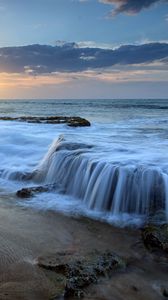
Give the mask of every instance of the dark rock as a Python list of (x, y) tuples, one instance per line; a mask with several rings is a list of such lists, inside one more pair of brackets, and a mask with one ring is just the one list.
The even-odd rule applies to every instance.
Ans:
[(139, 290), (136, 286), (133, 285), (132, 287), (131, 285), (131, 289), (136, 292), (140, 291)]
[(50, 270), (62, 275), (66, 278), (66, 282), (64, 294), (64, 297), (75, 297), (79, 298), (83, 297), (84, 293), (84, 288), (93, 283), (97, 283), (100, 276), (110, 276), (111, 272), (119, 268), (125, 268), (126, 266), (125, 262), (120, 257), (109, 251), (103, 253), (97, 252), (99, 251), (95, 251), (82, 256), (73, 253), (65, 252), (59, 252), (54, 255), (50, 255), (45, 257), (38, 257), (38, 266), (39, 266), (45, 269)]
[(168, 288), (164, 288), (163, 291), (163, 296), (168, 298)]
[(27, 188), (23, 188), (23, 189), (17, 191), (16, 194), (18, 197), (23, 198), (28, 198), (32, 196), (32, 194), (31, 190)]
[(0, 117), (0, 120), (7, 121), (19, 121), (31, 123), (37, 123), (58, 124), (65, 123), (69, 126), (74, 127), (78, 127), (89, 126), (91, 125), (89, 121), (83, 118), (77, 116), (77, 117), (56, 116), (44, 117), (38, 117), (26, 116), (23, 116), (19, 117)]
[(81, 126), (81, 127), (85, 126), (89, 126), (91, 125), (89, 121), (83, 118), (77, 117), (72, 117), (74, 118), (70, 118), (67, 123), (68, 125), (68, 126), (72, 127), (76, 127)]
[(159, 226), (149, 225), (142, 229), (142, 238), (146, 247), (150, 250), (156, 250), (158, 249), (168, 253), (168, 224), (164, 224)]
[(16, 194), (19, 198), (28, 198), (32, 197), (35, 193), (39, 193), (46, 192), (50, 189), (50, 186), (39, 186), (35, 187), (32, 187), (24, 188), (20, 190), (17, 191)]

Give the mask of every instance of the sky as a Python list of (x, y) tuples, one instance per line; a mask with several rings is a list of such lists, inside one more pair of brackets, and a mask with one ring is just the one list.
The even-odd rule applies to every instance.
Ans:
[(69, 99), (90, 98), (104, 98), (108, 99), (129, 98), (168, 98), (168, 0), (28, 0), (0, 0), (0, 99), (28, 99), (65, 98)]

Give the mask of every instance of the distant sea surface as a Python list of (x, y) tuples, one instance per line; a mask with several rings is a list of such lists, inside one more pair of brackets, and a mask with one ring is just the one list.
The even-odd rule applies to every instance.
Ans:
[(168, 104), (168, 100), (160, 100), (162, 99), (154, 100), (145, 99), (133, 100), (77, 100), (58, 100), (0, 100), (0, 116), (20, 116), (24, 115), (37, 116), (46, 116), (57, 115), (76, 116), (80, 115), (88, 119), (93, 122), (109, 123), (119, 121), (134, 119), (146, 119), (150, 118), (151, 120), (156, 117), (157, 119), (161, 117), (167, 117)]
[[(167, 188), (168, 164), (168, 100), (150, 100), (146, 99), (142, 100), (131, 100), (126, 100), (0, 100), (0, 117), (5, 116), (15, 117), (22, 116), (80, 116), (88, 119), (91, 123), (91, 127), (77, 128), (71, 128), (64, 124), (32, 124), (24, 122), (12, 121), (0, 121), (0, 195), (1, 203), (10, 198), (18, 205), (32, 206), (35, 209), (47, 209), (60, 211), (69, 214), (83, 214), (110, 222), (117, 222), (121, 224), (130, 223), (139, 223), (147, 211), (142, 209), (142, 202), (149, 203), (153, 188), (152, 184), (160, 189), (160, 183), (162, 177), (163, 183), (162, 182), (163, 197), (160, 201), (165, 203), (160, 207), (168, 214)], [(111, 178), (108, 171), (107, 176), (103, 172), (101, 176), (97, 170), (97, 178), (94, 182), (92, 177), (92, 193), (80, 197), (69, 189), (62, 194), (58, 191), (40, 194), (27, 201), (20, 202), (14, 195), (17, 190), (25, 186), (32, 186), (34, 183), (24, 183), (11, 175), (17, 172), (30, 172), (36, 168), (47, 152), (52, 142), (58, 138), (60, 134), (64, 136), (65, 140), (69, 143), (80, 143), (92, 146), (90, 150), (85, 152), (80, 153), (80, 157), (86, 158), (92, 163), (103, 164), (103, 170), (108, 168), (108, 164), (113, 167), (117, 168), (118, 187), (112, 191), (113, 195), (113, 204), (108, 204), (106, 208), (102, 203), (97, 205), (92, 205), (96, 198), (97, 189), (101, 177), (107, 177)], [(131, 203), (126, 207), (122, 203), (135, 196), (135, 185), (139, 177), (145, 182), (144, 176), (148, 182), (148, 187), (145, 195), (139, 190), (138, 206), (134, 210)], [(130, 195), (124, 200), (119, 193), (126, 193), (124, 189), (133, 188), (130, 182), (128, 186), (128, 180), (132, 180), (134, 187)], [(101, 197), (105, 197), (104, 193), (110, 183), (104, 181), (101, 191), (103, 190)], [(154, 172), (151, 176), (144, 175), (144, 171), (142, 176), (139, 170)], [(136, 179), (128, 179), (138, 171), (140, 175), (136, 175)], [(118, 209), (116, 209), (114, 202), (118, 203)], [(123, 178), (119, 184), (120, 175)], [(128, 173), (121, 174), (123, 170)], [(154, 198), (158, 198), (155, 194)]]

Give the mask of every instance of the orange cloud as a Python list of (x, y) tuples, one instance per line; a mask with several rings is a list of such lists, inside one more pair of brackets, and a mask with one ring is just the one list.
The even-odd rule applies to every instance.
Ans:
[(29, 73), (13, 73), (15, 74), (7, 73), (0, 73), (0, 99), (5, 98), (30, 98), (34, 97), (37, 98), (42, 96), (47, 98), (50, 94), (53, 97), (58, 97), (65, 93), (69, 95), (71, 93), (84, 84), (89, 87), (90, 87), (93, 82), (99, 82), (109, 84), (115, 84), (127, 82), (163, 82), (168, 81), (168, 70), (164, 69), (157, 69), (160, 65), (155, 65), (151, 70), (150, 67), (152, 66), (144, 66), (145, 69), (141, 69), (137, 70), (136, 65), (129, 69), (128, 71), (127, 67), (120, 69), (120, 65), (117, 69), (95, 70), (90, 70), (82, 72), (78, 72), (66, 73), (58, 72), (49, 74), (34, 76)]
[(23, 73), (21, 74), (16, 73), (12, 74), (8, 73), (0, 73), (0, 88), (7, 88), (20, 87), (24, 88), (35, 87), (39, 87), (43, 85), (54, 85), (61, 84), (68, 81), (68, 80), (69, 79), (64, 76), (62, 76), (55, 74), (36, 76), (31, 76), (28, 74)]
[(31, 98), (34, 90), (39, 90), (46, 88), (50, 86), (58, 86), (62, 85), (66, 83), (70, 80), (69, 78), (65, 76), (61, 76), (60, 74), (55, 74), (35, 76), (23, 73), (24, 74), (13, 73), (15, 74), (5, 73), (0, 73), (0, 99), (5, 98), (10, 98), (25, 97), (25, 96), (29, 98), (29, 90), (30, 92), (30, 96)]

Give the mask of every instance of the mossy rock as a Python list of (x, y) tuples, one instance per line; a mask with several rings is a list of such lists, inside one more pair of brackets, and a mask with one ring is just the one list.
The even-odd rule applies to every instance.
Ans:
[(89, 121), (83, 118), (77, 117), (72, 117), (71, 119), (70, 117), (67, 123), (68, 126), (73, 127), (80, 127), (89, 126), (91, 125)]
[(64, 293), (64, 297), (75, 297), (79, 298), (83, 297), (84, 293), (84, 288), (94, 283), (98, 282), (100, 276), (110, 276), (113, 271), (118, 269), (125, 268), (126, 264), (124, 260), (120, 257), (112, 252), (108, 251), (101, 253), (97, 251), (87, 253), (85, 256), (81, 255), (67, 252), (58, 252), (58, 253), (38, 258), (38, 266), (56, 273), (60, 274), (66, 278), (66, 283)]
[(158, 226), (150, 225), (145, 226), (142, 230), (142, 238), (146, 247), (150, 250), (161, 250), (167, 253), (168, 253), (168, 224)]
[(78, 126), (82, 127), (85, 126), (89, 126), (91, 125), (89, 121), (83, 118), (77, 116), (73, 117), (61, 116), (54, 116), (46, 117), (34, 116), (36, 117), (28, 116), (22, 116), (18, 117), (0, 117), (0, 120), (7, 121), (16, 121), (32, 123), (37, 123), (56, 124), (61, 124), (65, 123), (69, 126), (74, 127), (78, 127)]

